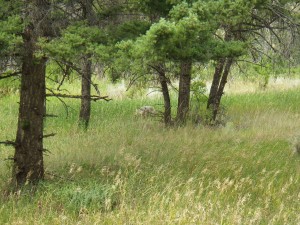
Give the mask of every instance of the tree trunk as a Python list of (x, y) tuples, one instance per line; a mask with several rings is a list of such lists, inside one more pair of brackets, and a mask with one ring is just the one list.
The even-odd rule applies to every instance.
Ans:
[(177, 117), (176, 119), (178, 124), (183, 124), (186, 122), (186, 118), (189, 110), (190, 98), (191, 73), (192, 65), (192, 63), (191, 62), (181, 62), (180, 68), (180, 72), (179, 91), (178, 100)]
[[(88, 55), (84, 56), (82, 68), (82, 79), (81, 94), (83, 97), (81, 101), (81, 105), (79, 119), (79, 123), (86, 129), (87, 129), (89, 124), (91, 112), (91, 87), (92, 71), (92, 67), (91, 54), (86, 54)], [(81, 1), (83, 12), (83, 18), (87, 20), (89, 26), (93, 26), (95, 22), (95, 18), (92, 4), (93, 0), (83, 0)]]
[[(208, 100), (207, 105), (207, 109), (210, 109), (212, 113), (211, 121), (215, 123), (218, 112), (221, 100), (230, 70), (233, 60), (232, 58), (222, 58), (220, 59), (219, 59), (215, 68), (215, 72), (213, 78), (212, 85), (210, 91)], [(233, 37), (230, 29), (229, 29), (225, 31), (224, 41), (226, 42), (230, 41)]]
[(22, 67), (21, 84), (20, 99), (19, 114), (15, 150), (13, 172), (13, 181), (16, 188), (20, 187), (27, 183), (35, 184), (44, 177), (43, 148), (43, 121), (45, 97), (45, 80), (46, 58), (37, 58), (34, 56), (36, 39), (33, 27), (29, 25), (25, 30), (23, 37), (24, 43), (24, 50), (25, 50)]
[(165, 71), (163, 65), (161, 65), (157, 68), (159, 68), (158, 73), (159, 71), (159, 79), (162, 90), (164, 101), (164, 122), (167, 127), (171, 125), (171, 103), (170, 98), (167, 81), (167, 76), (166, 78)]
[(83, 61), (83, 66), (82, 81), (81, 94), (83, 97), (81, 101), (81, 106), (79, 120), (80, 120), (80, 124), (84, 126), (84, 128), (87, 128), (90, 120), (91, 108), (91, 97), (90, 99), (91, 93), (91, 80), (92, 76), (91, 61), (89, 58), (89, 56), (86, 56)]
[(209, 109), (213, 110), (215, 107), (215, 102), (217, 94), (219, 88), (219, 84), (222, 76), (223, 70), (225, 63), (225, 59), (223, 58), (218, 60), (215, 70), (212, 83), (210, 90), (209, 96), (207, 104), (207, 109)]
[(35, 184), (39, 181), (44, 178), (43, 145), (43, 120), (45, 112), (45, 83), (46, 63), (47, 59), (44, 57), (38, 57), (34, 55), (38, 51), (37, 41), (39, 37), (50, 37), (52, 34), (51, 23), (48, 16), (50, 8), (50, 3), (46, 0), (33, 0), (27, 1), (27, 5), (25, 9), (26, 20), (30, 23), (25, 27), (23, 34), (23, 43), (24, 47), (23, 52), (22, 66), (20, 100), (17, 130), (15, 145), (14, 161), (12, 174), (14, 187), (18, 189), (27, 184)]
[(232, 58), (228, 58), (226, 62), (226, 64), (222, 75), (222, 79), (221, 79), (219, 87), (216, 95), (215, 98), (214, 106), (213, 111), (213, 121), (215, 121), (218, 113), (221, 100), (222, 97), (224, 93), (224, 89), (227, 82), (228, 77), (230, 70), (231, 67), (233, 63), (233, 59)]

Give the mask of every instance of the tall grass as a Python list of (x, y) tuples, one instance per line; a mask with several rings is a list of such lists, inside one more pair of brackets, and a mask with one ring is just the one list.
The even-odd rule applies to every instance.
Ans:
[[(155, 118), (139, 118), (134, 116), (135, 109), (142, 105), (160, 105), (162, 100), (127, 100), (94, 103), (90, 129), (86, 132), (77, 128), (79, 101), (68, 101), (70, 107), (67, 118), (65, 108), (54, 98), (47, 103), (49, 113), (58, 115), (58, 118), (49, 118), (46, 122), (45, 133), (56, 132), (57, 136), (45, 140), (45, 147), (51, 151), (45, 156), (46, 178), (40, 185), (36, 194), (28, 192), (2, 196), (0, 208), (0, 224), (300, 224), (300, 157), (292, 152), (291, 139), (299, 134), (300, 120), (298, 104), (300, 99), (299, 89), (286, 91), (228, 95), (224, 100), (229, 115), (226, 127), (214, 128), (190, 125), (181, 128), (167, 129)], [(0, 123), (1, 139), (13, 139), (16, 125), (17, 107), (15, 96), (7, 96), (0, 101), (1, 114)], [(14, 150), (0, 145), (0, 184), (3, 190), (10, 176), (10, 162), (5, 160)]]

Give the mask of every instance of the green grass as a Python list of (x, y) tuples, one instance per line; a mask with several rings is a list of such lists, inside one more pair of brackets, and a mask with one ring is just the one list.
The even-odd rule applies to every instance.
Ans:
[[(300, 117), (299, 110), (300, 90), (293, 89), (279, 92), (264, 92), (249, 94), (238, 94), (226, 96), (224, 100), (228, 113), (228, 121), (227, 126), (219, 128), (189, 125), (181, 128), (167, 129), (155, 118), (142, 119), (134, 116), (135, 109), (143, 105), (153, 105), (160, 106), (162, 100), (129, 100), (93, 103), (93, 112), (89, 130), (85, 132), (77, 128), (79, 101), (67, 101), (70, 107), (68, 118), (63, 105), (53, 98), (48, 103), (48, 113), (60, 115), (58, 118), (49, 118), (46, 122), (45, 133), (56, 132), (57, 136), (45, 140), (45, 147), (51, 151), (45, 156), (46, 178), (40, 185), (35, 195), (26, 191), (9, 196), (3, 195), (0, 199), (0, 224), (300, 224), (300, 156), (293, 153), (291, 143), (293, 138), (300, 134)], [(1, 116), (0, 121), (1, 140), (14, 139), (18, 106), (16, 96), (7, 96), (0, 99)], [(10, 162), (4, 159), (13, 154), (13, 149), (0, 145), (0, 185), (4, 191), (9, 180), (11, 167)]]

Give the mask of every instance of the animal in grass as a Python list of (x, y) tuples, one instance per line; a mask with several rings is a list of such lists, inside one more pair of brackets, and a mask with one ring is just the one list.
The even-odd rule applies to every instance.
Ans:
[(157, 113), (154, 107), (152, 106), (143, 106), (138, 109), (137, 108), (135, 114), (136, 116), (147, 117), (152, 115), (156, 115)]
[(292, 145), (294, 152), (295, 153), (300, 155), (300, 136), (296, 136), (298, 137), (294, 137), (292, 141)]
[(294, 152), (298, 154), (300, 154), (300, 140), (299, 140), (295, 143), (294, 148)]

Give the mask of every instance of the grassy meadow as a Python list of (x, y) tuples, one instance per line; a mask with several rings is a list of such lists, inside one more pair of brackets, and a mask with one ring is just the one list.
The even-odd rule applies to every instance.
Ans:
[[(256, 92), (246, 91), (238, 91), (226, 94), (223, 102), (227, 110), (226, 126), (218, 128), (189, 124), (185, 127), (166, 129), (158, 118), (135, 118), (134, 113), (137, 108), (144, 105), (152, 105), (157, 108), (162, 107), (162, 100), (156, 98), (118, 99), (108, 102), (94, 102), (93, 107), (90, 129), (85, 132), (77, 127), (79, 100), (68, 100), (68, 117), (64, 106), (56, 99), (52, 98), (47, 101), (48, 113), (57, 114), (59, 118), (46, 118), (45, 133), (57, 133), (56, 137), (45, 139), (45, 147), (50, 151), (45, 154), (46, 179), (39, 186), (35, 195), (26, 190), (9, 196), (5, 191), (11, 174), (11, 160), (5, 160), (13, 155), (13, 149), (0, 144), (0, 187), (2, 191), (0, 197), (0, 224), (154, 224), (300, 224), (300, 155), (293, 152), (293, 143), (300, 134), (300, 86), (286, 88), (272, 88), (268, 90)], [(15, 137), (18, 100), (16, 95), (0, 97), (0, 140), (11, 140)]]

